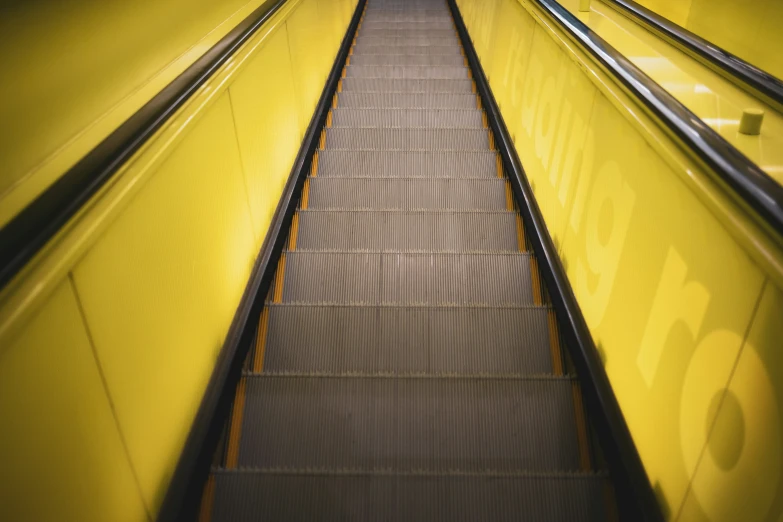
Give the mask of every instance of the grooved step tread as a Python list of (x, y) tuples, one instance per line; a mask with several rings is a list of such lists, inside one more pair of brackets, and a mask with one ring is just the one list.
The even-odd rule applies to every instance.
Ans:
[[(432, 79), (400, 79), (378, 78), (347, 78), (342, 78), (342, 93), (349, 93), (353, 92), (362, 93), (392, 93), (396, 94), (411, 93), (420, 95), (425, 93), (432, 94), (444, 93), (465, 94), (472, 94), (473, 80), (461, 79), (454, 80)], [(469, 108), (476, 107), (472, 103)]]
[(411, 54), (407, 55), (395, 54), (356, 54), (351, 57), (351, 66), (371, 65), (392, 66), (463, 66), (465, 58), (458, 54), (454, 55), (434, 54)]
[(332, 109), (332, 127), (368, 127), (391, 128), (465, 128), (480, 129), (485, 128), (481, 111), (477, 109), (434, 109), (412, 108), (401, 109), (391, 108), (376, 109), (366, 108), (343, 108)]
[(259, 520), (319, 520), (339, 522), (369, 521), (400, 522), (473, 522), (481, 520), (504, 522), (527, 520), (538, 522), (587, 522), (607, 519), (602, 499), (606, 481), (604, 477), (588, 474), (569, 474), (536, 476), (442, 475), (347, 474), (240, 471), (236, 472), (217, 472), (212, 522), (255, 522)]
[(450, 178), (457, 179), (461, 178), (484, 177), (488, 179), (498, 179), (497, 154), (488, 150), (470, 151), (413, 151), (409, 150), (393, 151), (354, 150), (323, 150), (318, 153), (317, 177), (397, 177)]
[(326, 129), (325, 149), (337, 150), (341, 149), (388, 150), (419, 150), (423, 151), (444, 150), (462, 151), (467, 150), (487, 150), (489, 146), (489, 135), (487, 129), (472, 129), (452, 128), (442, 129), (420, 128), (403, 129), (395, 128), (351, 127), (353, 128), (332, 128)]
[(373, 65), (349, 65), (346, 69), (346, 77), (369, 78), (426, 79), (470, 79), (468, 69), (463, 66), (395, 66)]
[(437, 45), (427, 46), (405, 45), (394, 46), (372, 45), (362, 45), (355, 48), (352, 56), (352, 60), (358, 56), (381, 55), (398, 55), (403, 56), (416, 55), (431, 55), (462, 56), (459, 46), (453, 45)]
[(497, 252), (518, 252), (520, 248), (517, 233), (516, 213), (509, 211), (486, 211), (466, 212), (444, 211), (388, 211), (300, 210), (296, 250), (379, 251)]
[(513, 254), (485, 253), (458, 254), (452, 253), (332, 252), (290, 251), (285, 254), (285, 276), (282, 291), (282, 302), (296, 303), (417, 304), (446, 305), (451, 304), (523, 305), (533, 304), (529, 256), (524, 253)]
[(579, 469), (579, 453), (572, 397), (572, 379), (564, 377), (520, 378), (443, 377), (268, 375), (252, 374), (247, 376), (239, 467), (281, 468), (418, 470), (503, 471), (571, 471)]
[(504, 179), (494, 178), (451, 179), (399, 178), (342, 178), (316, 177), (309, 179), (309, 202), (308, 209), (389, 210), (447, 209), (452, 210), (491, 210), (504, 209), (506, 205), (506, 183)]
[(550, 309), (542, 307), (402, 307), (304, 305), (272, 304), (269, 310), (263, 370), (273, 372), (380, 372), (437, 374), (444, 373), (492, 373), (547, 374), (553, 371), (547, 319)]

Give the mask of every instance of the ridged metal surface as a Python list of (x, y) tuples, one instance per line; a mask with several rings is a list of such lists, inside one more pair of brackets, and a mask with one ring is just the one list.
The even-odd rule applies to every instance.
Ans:
[(239, 455), (239, 465), (245, 467), (298, 469), (303, 468), (328, 469), (463, 471), (510, 471), (523, 469), (530, 471), (564, 471), (579, 470), (579, 454), (572, 400), (572, 382), (569, 378), (460, 377), (412, 376), (300, 375), (255, 375), (247, 377), (243, 434)]
[(348, 473), (319, 474), (312, 472), (251, 471), (217, 472), (213, 522), (297, 521), (312, 520), (343, 522), (369, 521), (374, 522), (472, 522), (490, 520), (494, 522), (586, 522), (607, 520), (603, 500), (604, 478), (588, 474), (554, 474), (513, 476), (449, 474), (439, 475), (352, 474)]
[(552, 372), (549, 332), (547, 326), (548, 309), (540, 307), (406, 307), (296, 305), (280, 304), (270, 308), (266, 341), (267, 348), (263, 368), (271, 372), (376, 372), (443, 374), (544, 374)]
[(378, 29), (393, 30), (415, 30), (431, 32), (433, 30), (449, 29), (453, 32), (455, 30), (453, 21), (447, 16), (431, 16), (423, 20), (403, 20), (391, 19), (386, 16), (372, 16), (364, 21), (360, 30), (360, 34), (367, 34), (367, 32)]
[[(342, 83), (342, 93), (352, 92), (422, 93), (454, 93), (471, 94), (473, 86), (472, 80), (414, 79), (389, 79), (367, 78), (343, 78)], [(470, 104), (470, 108), (474, 108), (475, 104)]]
[(282, 292), (283, 302), (300, 302), (356, 304), (428, 304), (437, 305), (458, 304), (525, 305), (533, 304), (528, 254), (393, 253), (317, 252), (293, 251), (286, 254), (285, 281)]
[(420, 151), (395, 151), (326, 150), (319, 152), (318, 177), (384, 177), (465, 178), (480, 177), (497, 179), (497, 154), (489, 151), (456, 151), (452, 152)]
[(508, 211), (468, 211), (330, 210), (309, 210), (300, 212), (297, 245), (297, 250), (374, 251), (409, 251), (476, 252), (514, 252), (519, 250), (515, 213)]
[(463, 56), (459, 48), (452, 45), (431, 46), (399, 45), (394, 46), (368, 45), (358, 47), (354, 52), (352, 59), (352, 63), (356, 63), (354, 59), (359, 56), (374, 55), (432, 55)]
[(383, 37), (406, 38), (421, 36), (426, 36), (439, 38), (451, 36), (456, 34), (456, 29), (452, 28), (440, 29), (434, 29), (430, 30), (426, 28), (418, 28), (414, 29), (402, 28), (383, 28), (365, 29), (363, 26), (358, 33), (364, 37)]
[(409, 210), (425, 209), (460, 210), (494, 210), (503, 209), (505, 204), (505, 181), (501, 179), (447, 179), (397, 178), (337, 178), (317, 177), (310, 180), (309, 209), (361, 209), (384, 210), (400, 209)]
[(377, 127), (392, 128), (396, 127), (421, 128), (484, 128), (481, 111), (474, 109), (419, 109), (415, 108), (405, 109), (372, 109), (338, 108), (332, 110), (333, 116), (332, 127)]
[(551, 308), (534, 304), (530, 254), (523, 252), (522, 230), (496, 152), (490, 150), (490, 137), (445, 0), (369, 0), (315, 163), (303, 194), (267, 307), (259, 322), (259, 339), (244, 367), (244, 408), (238, 437), (238, 471), (217, 470), (211, 522), (271, 520), (378, 521), (504, 521), (583, 522), (605, 520), (606, 477), (584, 472), (586, 435), (577, 425), (574, 379), (551, 374), (562, 366)]
[[(468, 71), (465, 67), (453, 66), (385, 66), (363, 65), (352, 65), (346, 69), (346, 77), (373, 78), (401, 78), (405, 79), (409, 78), (418, 79), (469, 79)], [(408, 38), (402, 41), (409, 42)]]
[(411, 54), (407, 55), (393, 54), (361, 54), (352, 56), (351, 61), (352, 65), (413, 66), (459, 66), (464, 64), (464, 58), (460, 55), (426, 54)]
[(406, 129), (386, 129), (367, 127), (362, 128), (355, 127), (351, 128), (331, 128), (326, 130), (326, 149), (392, 150), (418, 150), (422, 151), (445, 150), (486, 150), (489, 145), (489, 136), (486, 129), (422, 129), (418, 128)]
[(459, 47), (457, 35), (441, 37), (427, 36), (426, 35), (411, 37), (382, 37), (364, 36), (358, 35), (356, 49), (363, 45), (372, 46), (397, 46), (401, 45), (430, 46), (434, 46), (453, 45), (457, 50)]

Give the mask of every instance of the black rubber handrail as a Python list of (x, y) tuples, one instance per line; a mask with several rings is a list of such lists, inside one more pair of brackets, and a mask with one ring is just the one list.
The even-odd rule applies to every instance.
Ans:
[(553, 241), (549, 234), (541, 212), (477, 55), (454, 0), (448, 0), (463, 47), (500, 154), (523, 219), (527, 236), (538, 261), (541, 275), (549, 292), (562, 337), (574, 363), (583, 391), (590, 421), (595, 430), (617, 494), (616, 499), (621, 519), (637, 522), (662, 522), (664, 518), (594, 342), (572, 289)]
[(356, 7), (309, 124), (272, 219), (243, 295), (220, 353), (157, 518), (157, 522), (191, 522), (197, 519), (201, 496), (210, 471), (213, 457), (220, 441), (222, 431), (228, 419), (243, 365), (257, 335), (258, 319), (261, 314), (289, 233), (290, 227), (323, 130), (365, 6), (367, 0), (358, 0)]
[(655, 33), (673, 42), (686, 51), (700, 59), (734, 82), (738, 83), (776, 105), (778, 109), (783, 108), (783, 81), (718, 46), (631, 0), (602, 0), (608, 5)]
[(255, 10), (224, 37), (50, 186), (0, 230), (0, 290), (5, 287), (18, 272), (119, 169), (143, 144), (149, 140), (204, 83), (284, 4), (287, 0), (268, 0)]
[(692, 151), (748, 206), (772, 229), (779, 235), (783, 235), (783, 187), (717, 133), (686, 107), (555, 0), (532, 0), (601, 65), (635, 97), (643, 103), (653, 115)]

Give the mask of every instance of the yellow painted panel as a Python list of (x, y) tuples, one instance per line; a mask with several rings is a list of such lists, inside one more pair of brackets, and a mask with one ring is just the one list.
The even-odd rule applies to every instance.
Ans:
[(494, 18), (495, 25), (492, 31), (495, 35), (495, 45), (490, 58), (486, 55), (480, 55), (483, 64), (486, 59), (492, 61), (483, 67), (489, 71), (490, 84), (497, 102), (502, 111), (507, 126), (514, 140), (522, 105), (522, 97), (536, 24), (523, 7), (516, 2), (503, 1), (498, 5), (499, 14)]
[(288, 44), (286, 27), (284, 25), (264, 42), (263, 47), (229, 89), (246, 184), (248, 188), (250, 205), (257, 247), (262, 243), (300, 145), (301, 129)]
[(777, 0), (745, 0), (741, 2), (734, 0), (639, 0), (640, 4), (717, 45), (779, 78), (783, 78), (783, 57), (779, 51), (783, 44), (783, 35), (780, 30), (783, 19), (783, 3)]
[(3, 2), (0, 30), (4, 40), (0, 50), (0, 69), (4, 71), (0, 84), (0, 214), (0, 227), (70, 167), (261, 4), (265, 0), (138, 0), (131, 2), (107, 2), (99, 0), (81, 0), (76, 2)]
[(524, 166), (551, 235), (558, 246), (562, 244), (565, 228), (578, 180), (588, 138), (593, 139), (593, 132), (588, 129), (597, 90), (573, 61), (567, 57), (554, 40), (539, 27), (535, 32), (523, 89), (519, 123), (510, 129), (516, 137), (516, 145), (520, 156), (525, 158)]
[(590, 126), (596, 136), (577, 182), (562, 253), (575, 294), (596, 341), (606, 358), (607, 371), (652, 482), (661, 490), (671, 510), (680, 505), (693, 469), (692, 461), (701, 449), (693, 446), (693, 419), (703, 412), (696, 398), (702, 389), (714, 382), (727, 383), (734, 359), (711, 358), (706, 368), (696, 356), (700, 350), (737, 350), (749, 323), (762, 283), (762, 274), (713, 216), (604, 96), (598, 95)]
[[(734, 521), (761, 522), (778, 519), (783, 513), (783, 379), (783, 292), (769, 282), (762, 296), (752, 327), (739, 355), (739, 359), (728, 388), (717, 383), (700, 398), (709, 411), (719, 409), (714, 424), (708, 424), (709, 418), (703, 418), (698, 442), (705, 447), (680, 520), (702, 520), (714, 522)], [(736, 356), (739, 350), (723, 355), (728, 359)], [(719, 355), (711, 352), (710, 357)]]
[(75, 281), (124, 436), (146, 500), (153, 513), (158, 510), (247, 280), (255, 254), (251, 221), (228, 95), (224, 93), (198, 122), (75, 269)]
[(147, 520), (145, 509), (117, 428), (70, 283), (65, 279), (16, 340), (0, 349), (0, 416), (2, 420), (0, 452), (0, 519), (15, 522), (69, 521), (91, 522), (139, 522)]
[(324, 84), (325, 76), (321, 74), (325, 55), (323, 51), (322, 38), (324, 27), (318, 16), (318, 5), (317, 0), (303, 0), (287, 22), (288, 36), (294, 74), (294, 81), (299, 102), (300, 127), (303, 131), (308, 125)]

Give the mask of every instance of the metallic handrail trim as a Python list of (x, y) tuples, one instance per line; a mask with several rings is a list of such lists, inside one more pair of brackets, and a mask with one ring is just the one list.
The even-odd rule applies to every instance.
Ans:
[(574, 39), (579, 43), (612, 75), (618, 80), (637, 98), (666, 126), (694, 152), (752, 209), (779, 235), (783, 235), (783, 187), (724, 139), (664, 89), (555, 0), (532, 0)]
[(783, 108), (783, 81), (720, 47), (631, 0), (602, 0), (606, 4), (650, 30), (657, 33), (705, 61), (731, 80), (758, 94), (767, 101), (779, 108)]

